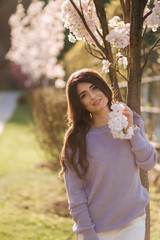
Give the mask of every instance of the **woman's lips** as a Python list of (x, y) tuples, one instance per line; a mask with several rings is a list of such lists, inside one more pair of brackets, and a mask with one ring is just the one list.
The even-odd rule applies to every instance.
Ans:
[(96, 100), (93, 104), (94, 105), (99, 105), (99, 104), (101, 101), (101, 99)]

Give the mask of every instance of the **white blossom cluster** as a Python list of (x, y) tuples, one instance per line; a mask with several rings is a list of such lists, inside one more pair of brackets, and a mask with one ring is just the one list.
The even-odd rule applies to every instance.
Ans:
[(11, 29), (11, 47), (6, 57), (13, 62), (21, 66), (22, 72), (28, 75), (30, 80), (26, 81), (26, 86), (32, 85), (45, 79), (55, 79), (59, 78), (63, 79), (65, 73), (61, 65), (58, 64), (57, 59), (60, 53), (64, 46), (64, 29), (63, 24), (61, 20), (61, 7), (63, 0), (50, 0), (46, 6), (44, 2), (38, 0), (33, 0), (28, 8), (26, 12), (22, 4), (20, 2), (17, 6), (16, 12), (10, 16), (9, 22)]
[(122, 112), (124, 109), (125, 108), (124, 105), (115, 103), (111, 107), (112, 111), (109, 114), (109, 118), (108, 125), (111, 130), (111, 132), (113, 136), (113, 138), (126, 139), (130, 139), (132, 137), (133, 133), (133, 128), (131, 127), (130, 126), (127, 130), (128, 122), (127, 117), (122, 114)]
[[(113, 17), (113, 18), (109, 20), (109, 26), (114, 29), (110, 31), (110, 32), (106, 37), (105, 39), (112, 44), (113, 44), (113, 47), (118, 48), (118, 49), (127, 47), (129, 44), (129, 39), (130, 25), (129, 23), (125, 24), (123, 21), (119, 21), (121, 20), (120, 17), (116, 16)], [(119, 51), (116, 55), (117, 59), (116, 60), (118, 65), (122, 65), (124, 69), (126, 69), (128, 65), (127, 57), (123, 56)], [(109, 72), (109, 66), (112, 64), (107, 60), (103, 60), (102, 63), (103, 64), (102, 71)]]
[(57, 79), (55, 82), (55, 87), (58, 88), (65, 88), (66, 84), (66, 82), (65, 81), (61, 79)]
[[(154, 0), (154, 6), (152, 10), (152, 13), (145, 19), (143, 27), (151, 28), (153, 32), (157, 31), (157, 30), (160, 25), (160, 0)], [(149, 10), (148, 6), (146, 6), (145, 10), (144, 11), (144, 15), (146, 15), (149, 11), (150, 13), (150, 8)], [(150, 5), (149, 4), (150, 2), (150, 0), (149, 0), (147, 5)]]
[(103, 60), (102, 63), (103, 64), (102, 71), (105, 71), (107, 74), (109, 71), (109, 66), (112, 64), (107, 60)]
[[(64, 22), (64, 27), (69, 29), (70, 33), (68, 37), (69, 37), (69, 41), (74, 43), (77, 40), (82, 40), (82, 39), (88, 43), (89, 45), (94, 44), (94, 41), (87, 31), (85, 26), (79, 15), (72, 4), (69, 0), (65, 0), (62, 6), (62, 13), (61, 17), (63, 22)], [(87, 24), (92, 32), (96, 37), (101, 44), (102, 40), (97, 31), (97, 29), (101, 32), (100, 26), (99, 25), (99, 21), (96, 12), (95, 6), (93, 0), (88, 1), (84, 0), (81, 1), (83, 12), (83, 14), (81, 11), (80, 1), (78, 0), (73, 0), (75, 4), (84, 17)]]
[(119, 65), (123, 65), (123, 68), (126, 69), (127, 69), (128, 63), (128, 62), (127, 58), (123, 56), (119, 51), (116, 55), (116, 56), (118, 59), (118, 63)]
[(130, 25), (129, 23), (125, 24), (124, 21), (119, 21), (121, 20), (120, 17), (116, 16), (113, 17), (113, 18), (109, 20), (109, 26), (114, 29), (113, 30), (112, 29), (108, 35), (107, 35), (105, 39), (112, 44), (113, 44), (113, 47), (118, 48), (118, 49), (127, 47), (129, 44)]
[[(119, 51), (116, 55), (117, 59), (117, 62), (120, 67), (122, 65), (125, 70), (126, 68), (127, 70), (128, 62), (127, 58), (123, 56)], [(108, 60), (103, 60), (102, 62), (103, 68), (102, 66), (102, 71), (105, 71), (107, 74), (109, 72), (109, 68), (111, 64)]]

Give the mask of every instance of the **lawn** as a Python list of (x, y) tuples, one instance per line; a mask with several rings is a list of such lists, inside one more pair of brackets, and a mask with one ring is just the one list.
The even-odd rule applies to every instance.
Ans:
[(0, 217), (0, 240), (7, 240), (71, 240), (75, 238), (72, 232), (72, 222), (71, 218), (64, 215), (68, 214), (66, 204), (66, 196), (63, 181), (59, 180), (57, 174), (46, 168), (39, 168), (38, 164), (44, 160), (44, 156), (38, 147), (34, 138), (31, 113), (27, 104), (23, 104), (18, 106), (13, 116), (6, 125), (3, 133), (0, 137)]
[[(33, 132), (32, 117), (29, 108), (27, 104), (23, 104), (18, 106), (13, 116), (6, 125), (3, 133), (0, 137), (0, 219), (0, 240), (7, 240), (72, 240), (75, 238), (72, 232), (72, 227), (73, 221), (68, 215), (65, 190), (63, 182), (58, 179), (58, 173), (54, 173), (50, 170), (46, 168), (39, 168), (39, 163), (43, 162), (45, 159), (43, 154), (38, 147)], [(160, 240), (160, 185), (158, 182), (157, 185), (151, 184), (150, 190), (151, 202), (151, 224), (151, 240)], [(151, 179), (154, 178), (152, 171), (150, 173)]]

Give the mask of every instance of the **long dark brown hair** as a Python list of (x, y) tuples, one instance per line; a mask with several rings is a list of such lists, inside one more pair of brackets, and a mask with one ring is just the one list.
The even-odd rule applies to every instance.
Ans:
[[(64, 139), (64, 144), (60, 156), (60, 163), (62, 168), (59, 176), (61, 177), (64, 173), (66, 169), (65, 162), (70, 168), (74, 170), (77, 175), (81, 178), (85, 175), (89, 167), (89, 163), (86, 157), (86, 135), (91, 127), (92, 120), (90, 116), (90, 112), (86, 109), (84, 107), (81, 102), (77, 91), (77, 87), (78, 83), (86, 82), (94, 84), (99, 90), (103, 92), (106, 97), (107, 95), (108, 101), (108, 106), (110, 109), (112, 102), (112, 91), (104, 80), (96, 71), (89, 69), (81, 69), (70, 76), (67, 83), (66, 90), (67, 101), (68, 109), (68, 119), (70, 127), (66, 133)], [(74, 159), (78, 151), (78, 162)]]

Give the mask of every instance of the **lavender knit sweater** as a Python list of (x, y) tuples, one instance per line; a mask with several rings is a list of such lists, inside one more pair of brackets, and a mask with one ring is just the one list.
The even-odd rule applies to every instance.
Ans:
[[(147, 171), (153, 168), (156, 163), (157, 157), (156, 151), (145, 136), (144, 126), (142, 118), (133, 111), (134, 118), (134, 122), (137, 126), (134, 130), (134, 134), (130, 140), (113, 139), (112, 135), (107, 124), (99, 129), (95, 128), (91, 128), (86, 137), (87, 151), (87, 158), (89, 161), (89, 167), (87, 175), (82, 179), (78, 178), (74, 172), (67, 166), (67, 167), (64, 177), (68, 198), (70, 212), (75, 223), (73, 227), (73, 231), (84, 235), (84, 240), (98, 240), (96, 233), (105, 232), (118, 228), (122, 226), (135, 218), (144, 214), (145, 212), (145, 208), (149, 201), (149, 195), (146, 189), (141, 184), (139, 173), (139, 167)], [(75, 161), (78, 159), (78, 151), (77, 153)]]

